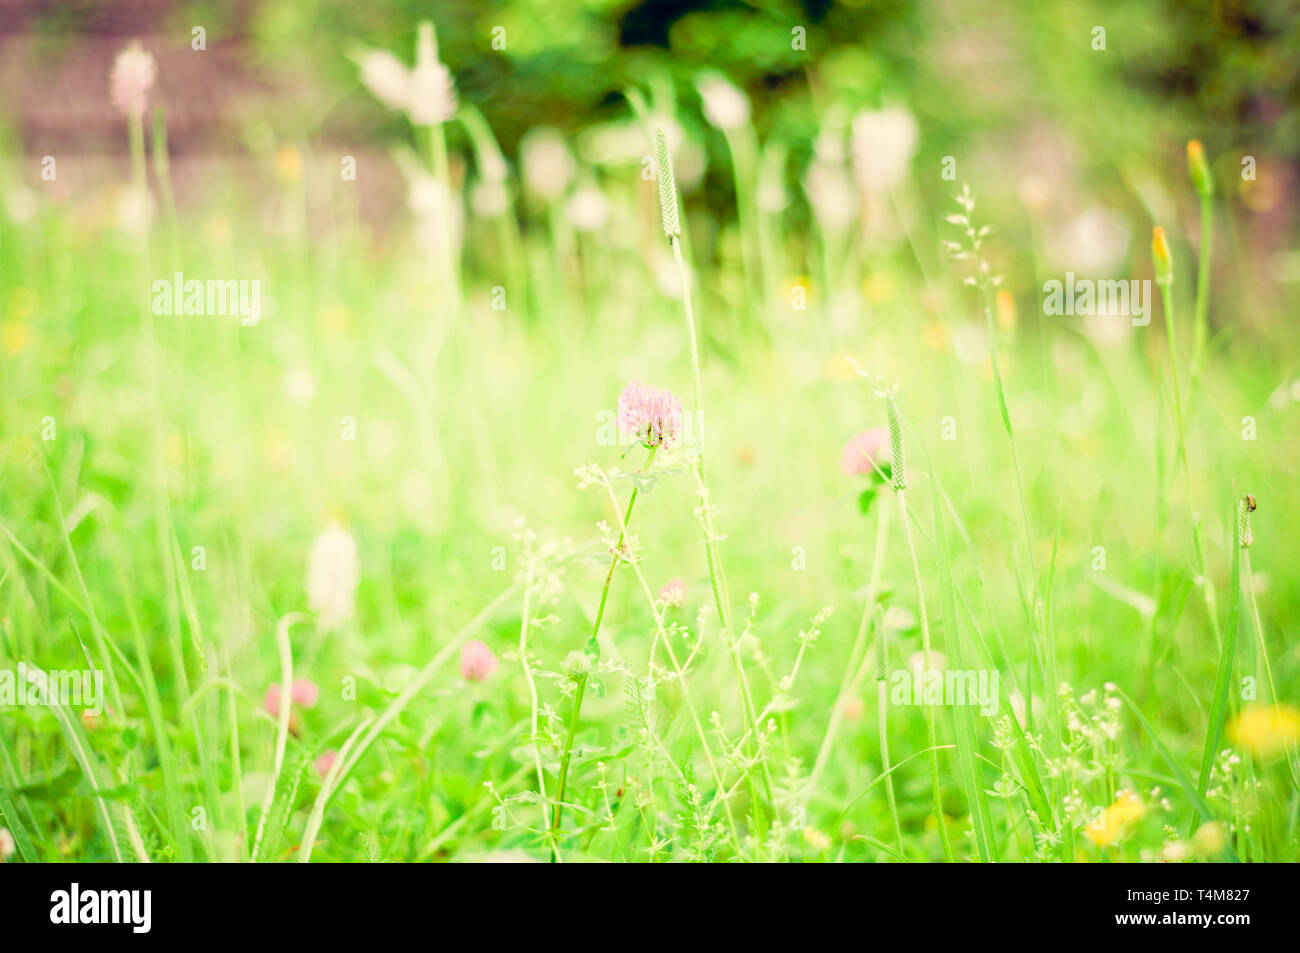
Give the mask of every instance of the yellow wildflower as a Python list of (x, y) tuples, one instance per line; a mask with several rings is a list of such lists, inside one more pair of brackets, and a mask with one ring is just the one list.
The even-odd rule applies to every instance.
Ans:
[(281, 180), (287, 185), (291, 185), (295, 183), (302, 177), (303, 159), (299, 150), (293, 144), (285, 144), (280, 146), (275, 155), (275, 162), (276, 170)]
[(1083, 835), (1099, 847), (1114, 846), (1145, 813), (1145, 804), (1131, 791), (1121, 791), (1114, 803), (1105, 809), (1101, 816), (1097, 817), (1084, 828)]
[(1290, 705), (1256, 705), (1247, 705), (1230, 723), (1227, 730), (1229, 739), (1239, 746), (1247, 748), (1258, 757), (1266, 758), (1276, 754), (1300, 740), (1300, 711)]
[(1201, 825), (1194, 834), (1192, 838), (1193, 849), (1199, 858), (1210, 859), (1220, 854), (1224, 849), (1227, 843), (1226, 833), (1222, 824), (1217, 821), (1210, 821)]
[(817, 829), (809, 827), (804, 829), (804, 837), (809, 846), (818, 851), (823, 851), (829, 848), (830, 844), (830, 840), (828, 836)]

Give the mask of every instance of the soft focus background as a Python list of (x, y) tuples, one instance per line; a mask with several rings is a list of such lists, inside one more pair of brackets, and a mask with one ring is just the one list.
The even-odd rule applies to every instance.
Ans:
[[(880, 602), (896, 669), (921, 651), (921, 612), (892, 494), (840, 465), (846, 440), (886, 421), (879, 386), (897, 387), (909, 453), (908, 498), (934, 647), (984, 643), (1007, 697), (967, 740), (951, 707), (938, 711), (940, 801), (956, 859), (974, 856), (972, 787), (991, 792), (995, 857), (1072, 860), (1297, 859), (1300, 578), (1291, 570), (1300, 427), (1299, 245), (1300, 25), (1296, 3), (638, 3), (4, 2), (0, 14), (0, 572), (3, 664), (107, 670), (110, 710), (72, 723), (42, 709), (2, 709), (0, 820), (37, 859), (291, 859), (386, 859), (943, 859), (921, 707), (888, 710), (899, 831), (885, 794), (874, 668)], [(737, 636), (758, 601), (740, 651), (764, 726), (762, 768), (745, 761), (745, 716), (716, 613), (690, 459), (665, 453), (631, 526), (649, 589), (680, 579), (685, 600), (663, 608), (687, 675), (673, 673), (634, 572), (616, 571), (602, 631), (601, 683), (582, 706), (563, 833), (547, 836), (537, 774), (552, 795), (574, 699), (564, 660), (586, 643), (609, 562), (597, 523), (619, 524), (608, 494), (578, 487), (577, 466), (612, 468), (621, 511), (645, 452), (608, 444), (601, 426), (630, 379), (671, 389), (696, 412), (681, 284), (660, 224), (651, 134), (662, 126), (672, 146), (702, 358), (707, 478)], [(1189, 474), (1181, 465), (1164, 310), (1153, 282), (1149, 322), (1045, 314), (1043, 282), (1076, 277), (1150, 280), (1152, 226), (1169, 234)], [(415, 63), (419, 22), (430, 19), (456, 98), (431, 126), (388, 101), (374, 79)], [(154, 314), (154, 281), (185, 278), (259, 281), (261, 318)], [(1203, 209), (1187, 173), (1187, 140), (1203, 141), (1215, 187), (1205, 367), (1190, 374)], [(131, 120), (109, 100), (114, 58), (135, 40), (156, 64), (133, 161)], [(996, 290), (966, 287), (972, 263), (944, 254), (962, 185), (969, 185)], [(301, 611), (291, 633), (294, 675), (316, 687), (277, 755), (278, 623)], [(1192, 792), (1214, 722), (1219, 640), (1235, 605), (1238, 631), (1211, 784)], [(1255, 496), (1254, 542), (1232, 597), (1235, 507), (1244, 491)], [(989, 332), (995, 330), (1018, 464), (1001, 421)], [(946, 608), (936, 517), (943, 512), (957, 601)], [(491, 674), (457, 664), (470, 636), (492, 653)], [(1034, 766), (1004, 748), (1014, 713)], [(1027, 794), (1035, 776), (1053, 815)], [(982, 774), (963, 783), (959, 753)]]

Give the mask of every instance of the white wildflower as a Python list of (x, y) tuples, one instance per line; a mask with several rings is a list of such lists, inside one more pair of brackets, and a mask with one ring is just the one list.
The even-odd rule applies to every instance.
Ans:
[(320, 625), (325, 629), (335, 628), (355, 614), (355, 592), (360, 580), (360, 565), (356, 543), (351, 534), (337, 524), (319, 535), (313, 543), (309, 556), (307, 578), (308, 603), (311, 610), (318, 614)]

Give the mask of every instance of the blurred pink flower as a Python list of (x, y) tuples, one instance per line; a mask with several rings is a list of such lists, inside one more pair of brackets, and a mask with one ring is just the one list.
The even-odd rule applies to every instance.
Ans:
[(115, 108), (125, 116), (143, 117), (148, 94), (154, 83), (157, 71), (154, 56), (142, 48), (138, 42), (134, 41), (117, 54), (110, 77), (110, 98)]
[(463, 647), (460, 663), (461, 674), (466, 680), (474, 682), (483, 682), (492, 676), (498, 668), (498, 660), (490, 648), (480, 640), (472, 640)]
[(668, 607), (679, 607), (684, 603), (686, 594), (686, 583), (681, 578), (674, 578), (665, 583), (659, 592), (659, 597)]
[(890, 461), (890, 438), (886, 428), (873, 428), (855, 435), (845, 445), (842, 456), (842, 470), (848, 475), (872, 475), (877, 467), (887, 471)]
[[(306, 679), (300, 679), (293, 682), (290, 692), (290, 700), (292, 705), (310, 709), (316, 705), (319, 697), (319, 690), (315, 683)], [(264, 696), (264, 709), (274, 717), (278, 718), (282, 687), (278, 682), (269, 685)]]
[(323, 778), (327, 775), (337, 759), (338, 753), (333, 749), (329, 749), (324, 752), (318, 757), (314, 763), (315, 770)]
[(306, 679), (294, 680), (291, 689), (291, 702), (305, 708), (311, 708), (315, 706), (319, 697), (319, 689), (315, 683)]
[(618, 424), (623, 431), (634, 436), (647, 447), (656, 447), (669, 443), (680, 434), (682, 427), (682, 404), (670, 391), (651, 387), (633, 380), (621, 393), (618, 402)]

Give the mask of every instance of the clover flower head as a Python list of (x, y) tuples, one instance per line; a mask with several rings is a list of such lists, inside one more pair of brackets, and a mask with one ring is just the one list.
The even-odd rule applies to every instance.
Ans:
[(473, 682), (484, 682), (493, 675), (497, 669), (499, 664), (497, 658), (489, 646), (478, 640), (472, 640), (463, 646), (460, 662), (461, 675), (467, 680)]
[[(305, 679), (294, 680), (290, 688), (290, 698), (291, 704), (308, 709), (313, 708), (319, 700), (319, 688), (313, 681)], [(264, 709), (274, 717), (278, 717), (282, 694), (282, 686), (278, 683), (274, 683), (268, 686), (264, 696)]]
[(685, 581), (679, 578), (674, 578), (665, 583), (659, 591), (659, 599), (668, 607), (681, 607), (685, 601), (687, 588)]
[(655, 388), (633, 380), (621, 393), (618, 402), (618, 424), (623, 431), (634, 436), (647, 448), (654, 448), (670, 443), (680, 435), (682, 428), (682, 406), (680, 400), (668, 390)]
[(328, 749), (320, 754), (314, 762), (314, 769), (321, 778), (325, 778), (337, 760), (338, 752), (334, 749)]
[(877, 427), (863, 431), (850, 438), (843, 448), (841, 467), (844, 473), (851, 475), (869, 476), (876, 472), (877, 468), (885, 473), (889, 473), (891, 447), (889, 434), (886, 428)]

